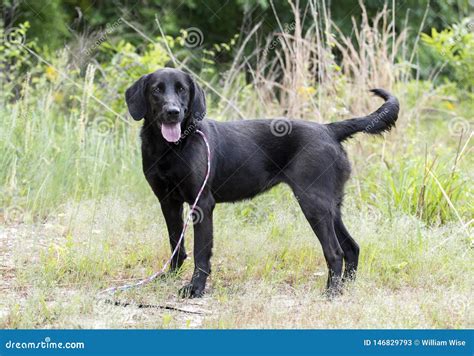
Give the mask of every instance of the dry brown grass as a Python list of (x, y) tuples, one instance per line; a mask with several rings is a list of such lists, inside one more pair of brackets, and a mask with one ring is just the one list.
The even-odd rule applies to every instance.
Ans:
[[(261, 105), (254, 105), (254, 101), (242, 102), (244, 106), (243, 111), (253, 116), (269, 115), (308, 119), (324, 122), (349, 114), (357, 115), (366, 113), (372, 108), (371, 97), (368, 93), (369, 88), (380, 87), (391, 90), (396, 82), (409, 80), (407, 63), (411, 52), (407, 50), (407, 28), (398, 33), (394, 31), (393, 12), (385, 5), (375, 17), (369, 20), (364, 4), (359, 2), (363, 20), (359, 23), (352, 17), (353, 33), (343, 33), (331, 18), (331, 14), (325, 4), (318, 1), (309, 1), (307, 7), (303, 9), (298, 1), (291, 4), (294, 17), (293, 23), (281, 23), (275, 10), (280, 30), (268, 39), (265, 44), (248, 56), (233, 65), (228, 74), (224, 94), (234, 97), (233, 93), (242, 92), (248, 83), (241, 83), (239, 74), (245, 69), (250, 73), (253, 79), (252, 84)], [(244, 40), (243, 47), (248, 43)], [(340, 58), (336, 58), (335, 51)]]

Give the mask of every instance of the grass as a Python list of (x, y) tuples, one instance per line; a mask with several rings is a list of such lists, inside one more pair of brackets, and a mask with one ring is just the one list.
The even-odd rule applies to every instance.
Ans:
[[(221, 205), (216, 209), (215, 252), (208, 296), (201, 300), (182, 301), (176, 297), (177, 290), (192, 274), (192, 262), (188, 261), (181, 276), (117, 295), (118, 300), (148, 304), (167, 305), (202, 313), (197, 315), (165, 310), (116, 307), (104, 303), (96, 294), (104, 288), (148, 275), (159, 268), (169, 254), (165, 226), (156, 203), (151, 199), (140, 201), (106, 198), (100, 201), (86, 201), (66, 206), (63, 215), (45, 223), (32, 225), (20, 224), (2, 228), (2, 238), (11, 242), (11, 254), (2, 262), (4, 270), (1, 326), (5, 328), (64, 327), (68, 328), (105, 327), (183, 328), (191, 327), (232, 328), (371, 328), (472, 328), (472, 269), (466, 261), (472, 258), (472, 250), (462, 228), (457, 223), (430, 228), (416, 218), (401, 214), (391, 220), (369, 209), (357, 209), (349, 197), (345, 212), (347, 224), (362, 247), (359, 279), (348, 287), (344, 295), (333, 302), (328, 301), (321, 295), (326, 277), (326, 268), (319, 244), (294, 202), (283, 205), (273, 202), (290, 193), (287, 188), (278, 188), (265, 196), (261, 196), (250, 204)], [(189, 250), (192, 246), (192, 239), (190, 235), (186, 241)]]
[[(120, 71), (117, 79), (107, 76), (112, 67), (101, 68), (99, 79), (90, 65), (84, 78), (72, 71), (73, 85), (62, 77), (67, 71), (67, 59), (59, 57), (43, 76), (39, 67), (25, 77), (18, 101), (5, 97), (0, 112), (0, 179), (1, 185), (0, 238), (0, 327), (7, 328), (123, 328), (382, 328), (473, 328), (471, 300), (473, 275), (472, 204), (472, 123), (467, 119), (474, 110), (472, 97), (449, 83), (434, 88), (430, 81), (411, 80), (403, 65), (417, 66), (405, 45), (406, 33), (395, 35), (386, 9), (376, 18), (384, 25), (354, 24), (358, 44), (343, 51), (340, 69), (331, 53), (331, 46), (345, 47), (351, 37), (331, 37), (338, 29), (317, 2), (311, 2), (325, 19), (303, 32), (295, 11), (295, 33), (282, 32), (276, 48), (265, 48), (276, 52), (271, 62), (259, 57), (253, 69), (249, 59), (265, 51), (246, 57), (236, 56), (222, 95), (231, 98), (246, 116), (280, 115), (281, 109), (313, 121), (327, 122), (369, 112), (381, 104), (360, 94), (375, 85), (389, 86), (400, 100), (402, 109), (396, 129), (381, 138), (361, 134), (345, 144), (354, 170), (347, 188), (344, 212), (346, 225), (361, 247), (360, 269), (357, 281), (347, 287), (344, 295), (329, 303), (322, 295), (326, 279), (326, 266), (319, 243), (304, 218), (290, 190), (282, 185), (251, 201), (217, 206), (215, 214), (215, 248), (207, 296), (200, 300), (178, 300), (177, 291), (192, 274), (192, 255), (180, 275), (116, 296), (123, 301), (174, 307), (196, 313), (155, 308), (117, 307), (106, 303), (97, 295), (101, 289), (139, 279), (159, 270), (170, 254), (165, 225), (158, 205), (141, 172), (138, 132), (141, 124), (125, 118), (119, 86), (137, 78), (126, 78), (126, 70)], [(222, 120), (232, 116), (229, 102), (210, 94), (209, 116)], [(187, 249), (192, 252), (192, 230), (186, 238)], [(247, 66), (252, 78), (251, 84), (244, 80)], [(96, 98), (106, 88), (114, 95)], [(281, 100), (274, 94), (280, 88)]]

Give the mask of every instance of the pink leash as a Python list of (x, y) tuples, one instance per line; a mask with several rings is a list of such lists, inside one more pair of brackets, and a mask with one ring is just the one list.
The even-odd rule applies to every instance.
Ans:
[(171, 257), (168, 259), (160, 271), (156, 272), (152, 275), (136, 283), (122, 285), (122, 286), (113, 287), (106, 289), (98, 294), (110, 293), (114, 293), (117, 291), (122, 291), (141, 286), (145, 285), (151, 282), (158, 277), (164, 274), (166, 270), (179, 248), (183, 239), (189, 223), (191, 219), (198, 202), (205, 187), (209, 178), (210, 172), (210, 147), (207, 138), (203, 132), (199, 130), (195, 130), (203, 139), (206, 145), (207, 151), (207, 170), (205, 178), (199, 191), (188, 215), (182, 230), (180, 237), (176, 246), (172, 253)]

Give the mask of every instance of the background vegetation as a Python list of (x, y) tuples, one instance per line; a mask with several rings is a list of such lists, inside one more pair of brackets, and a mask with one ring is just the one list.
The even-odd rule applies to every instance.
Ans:
[[(474, 73), (474, 36), (468, 1), (339, 2), (309, 1), (171, 1), (105, 2), (56, 0), (48, 1), (5, 1), (0, 31), (1, 100), (0, 147), (1, 208), (0, 213), (0, 289), (5, 296), (0, 302), (0, 324), (8, 327), (471, 327), (472, 261), (472, 125)], [(123, 99), (125, 89), (141, 75), (167, 65), (188, 69), (199, 79), (207, 94), (210, 117), (221, 120), (285, 116), (324, 123), (365, 114), (381, 104), (366, 93), (371, 87), (384, 87), (399, 96), (402, 110), (396, 129), (380, 138), (361, 135), (346, 144), (354, 173), (347, 190), (344, 212), (348, 227), (362, 247), (360, 279), (336, 302), (327, 302), (321, 295), (325, 277), (325, 266), (321, 252), (289, 189), (282, 186), (252, 201), (220, 206), (216, 209), (216, 245), (209, 295), (201, 301), (181, 301), (175, 297), (177, 289), (192, 272), (192, 260), (186, 263), (182, 275), (117, 297), (130, 301), (173, 306), (200, 314), (155, 309), (117, 308), (96, 300), (101, 288), (146, 276), (160, 267), (170, 254), (160, 209), (141, 173), (138, 134), (141, 124), (129, 119)], [(192, 251), (192, 230), (186, 240)]]

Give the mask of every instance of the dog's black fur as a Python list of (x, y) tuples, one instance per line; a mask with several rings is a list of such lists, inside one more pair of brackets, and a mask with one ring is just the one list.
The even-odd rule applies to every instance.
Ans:
[[(181, 289), (181, 295), (189, 297), (198, 297), (203, 295), (207, 278), (211, 271), (210, 261), (213, 242), (213, 210), (216, 203), (237, 201), (251, 198), (280, 183), (286, 183), (291, 187), (307, 220), (321, 243), (329, 271), (327, 289), (330, 294), (340, 293), (342, 280), (354, 278), (358, 263), (359, 247), (344, 226), (341, 215), (344, 185), (350, 174), (350, 165), (341, 142), (358, 132), (378, 134), (388, 130), (396, 123), (400, 106), (396, 98), (382, 89), (371, 90), (374, 94), (384, 99), (385, 103), (375, 112), (367, 116), (329, 124), (325, 124), (296, 120), (286, 120), (287, 134), (275, 134), (274, 120), (247, 120), (231, 122), (204, 120), (206, 108), (204, 93), (190, 75), (179, 70), (166, 68), (142, 77), (126, 91), (126, 100), (131, 116), (136, 120), (145, 119), (141, 133), (144, 174), (154, 193), (158, 197), (167, 226), (172, 250), (175, 248), (183, 226), (183, 204), (193, 202), (204, 179), (207, 165), (205, 144), (200, 136), (194, 132), (197, 128), (206, 134), (210, 144), (211, 154), (211, 166), (210, 177), (198, 205), (200, 216), (194, 225), (194, 272), (190, 283)], [(177, 143), (169, 142), (164, 139), (160, 125), (171, 122), (180, 123), (183, 134)], [(171, 271), (179, 269), (186, 257), (184, 240), (171, 263)], [(346, 264), (342, 277), (343, 259)]]

